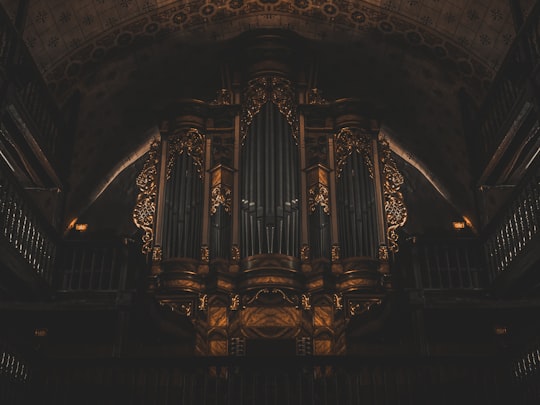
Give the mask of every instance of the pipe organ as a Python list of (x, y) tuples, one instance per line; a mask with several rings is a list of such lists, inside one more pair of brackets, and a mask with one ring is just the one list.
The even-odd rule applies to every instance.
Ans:
[(275, 347), (279, 353), (314, 354), (341, 354), (346, 352), (348, 335), (355, 333), (352, 320), (369, 314), (382, 316), (392, 289), (391, 259), (398, 248), (397, 229), (405, 224), (407, 214), (400, 188), (403, 182), (386, 141), (379, 139), (377, 122), (364, 114), (362, 104), (353, 99), (326, 101), (318, 89), (306, 80), (306, 70), (287, 63), (290, 50), (282, 37), (264, 34), (251, 44), (256, 56), (245, 62), (247, 66), (232, 72), (233, 80), (220, 90), (215, 101), (182, 100), (163, 111), (159, 137), (153, 144), (137, 181), (139, 193), (133, 214), (134, 222), (142, 231), (142, 249), (151, 263), (147, 288), (159, 309), (190, 319), (193, 325), (194, 351), (202, 355), (239, 355)]

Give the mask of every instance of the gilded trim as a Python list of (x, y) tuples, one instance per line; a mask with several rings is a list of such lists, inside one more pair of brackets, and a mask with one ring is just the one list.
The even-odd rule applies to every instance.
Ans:
[(360, 154), (361, 154), (368, 169), (371, 178), (373, 178), (373, 171), (374, 173), (372, 158), (371, 159), (372, 151), (371, 142), (372, 138), (367, 134), (359, 133), (357, 129), (352, 129), (348, 127), (344, 127), (334, 136), (335, 140), (335, 153), (337, 165), (336, 171), (338, 179), (340, 177), (347, 160), (354, 150), (355, 151)]
[(267, 76), (255, 78), (250, 80), (244, 94), (244, 103), (242, 107), (240, 135), (241, 135), (241, 143), (244, 145), (248, 129), (254, 117), (260, 110), (263, 105), (270, 101), (278, 107), (280, 113), (284, 115), (292, 130), (292, 134), (296, 144), (298, 144), (299, 124), (295, 100), (295, 93), (292, 84), (288, 79), (277, 76)]
[(310, 213), (314, 213), (316, 209), (317, 205), (320, 205), (323, 211), (326, 215), (330, 215), (329, 196), (329, 190), (325, 185), (321, 184), (317, 184), (309, 188), (308, 192), (309, 196), (308, 198), (308, 202)]
[(166, 177), (168, 181), (171, 177), (175, 162), (177, 157), (185, 153), (193, 159), (193, 163), (201, 179), (205, 176), (203, 171), (204, 161), (205, 136), (193, 127), (186, 130), (177, 130), (169, 139), (169, 149), (167, 157), (167, 168)]
[(232, 199), (232, 191), (229, 186), (221, 185), (214, 186), (211, 190), (210, 212), (212, 216), (216, 213), (219, 206), (223, 206), (225, 211), (229, 214), (231, 214)]
[(388, 246), (389, 250), (395, 253), (399, 251), (397, 229), (406, 223), (408, 214), (404, 201), (403, 195), (399, 190), (404, 181), (404, 177), (399, 171), (391, 155), (391, 151), (388, 142), (382, 140), (380, 143), (380, 156), (383, 167), (382, 169), (384, 177), (383, 185), (384, 199), (384, 206), (386, 214)]
[(155, 140), (151, 145), (147, 159), (140, 174), (137, 177), (136, 182), (139, 192), (132, 216), (134, 222), (136, 226), (144, 231), (142, 238), (142, 253), (147, 254), (152, 252), (153, 232), (153, 227), (156, 208), (156, 204), (159, 158), (160, 142)]

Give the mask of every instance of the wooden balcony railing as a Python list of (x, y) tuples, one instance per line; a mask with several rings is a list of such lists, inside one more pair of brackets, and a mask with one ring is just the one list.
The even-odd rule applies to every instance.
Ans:
[(526, 183), (519, 191), (499, 219), (494, 222), (494, 225), (487, 230), (488, 234), (484, 247), (488, 267), (493, 278), (500, 273), (508, 269), (513, 262), (522, 252), (532, 239), (539, 233), (540, 227), (540, 171), (537, 171), (535, 175), (531, 176)]
[(87, 241), (83, 240), (75, 241), (64, 241), (57, 268), (59, 277), (57, 289), (61, 291), (116, 291), (134, 287), (134, 280), (137, 275), (138, 269), (137, 259), (142, 257), (132, 245), (131, 241), (127, 239), (108, 241)]
[(29, 368), (27, 363), (15, 349), (0, 339), (0, 403), (5, 404), (23, 404), (27, 398), (25, 394), (30, 388), (30, 381)]
[(56, 239), (55, 232), (42, 217), (37, 208), (32, 203), (24, 191), (18, 184), (6, 166), (0, 161), (0, 237), (20, 254), (36, 273), (49, 283), (51, 282), (56, 251)]
[(485, 165), (488, 159), (492, 157), (499, 146), (512, 122), (519, 114), (526, 97), (532, 98), (532, 94), (526, 94), (529, 79), (531, 79), (534, 70), (540, 60), (540, 35), (537, 28), (540, 21), (540, 3), (537, 2), (517, 36), (501, 66), (486, 98), (479, 117), (479, 129), (482, 148), (482, 153)]
[(450, 289), (463, 289), (472, 290), (486, 288), (491, 280), (483, 262), (480, 242), (476, 239), (470, 238), (436, 239), (418, 238), (413, 248), (413, 257), (415, 269), (417, 287), (427, 290)]
[(483, 358), (438, 358), (428, 359), (408, 358), (376, 359), (348, 357), (336, 358), (199, 358), (160, 360), (125, 359), (116, 361), (99, 360), (55, 361), (45, 364), (36, 391), (43, 400), (56, 404), (88, 403), (125, 404), (244, 405), (259, 405), (392, 404), (456, 404), (460, 403), (497, 404), (506, 396), (504, 375), (496, 360)]

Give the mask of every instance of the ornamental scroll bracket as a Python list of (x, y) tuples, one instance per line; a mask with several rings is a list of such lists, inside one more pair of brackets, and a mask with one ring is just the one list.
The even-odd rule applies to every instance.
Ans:
[(404, 177), (399, 171), (395, 162), (391, 154), (391, 150), (387, 141), (379, 140), (380, 150), (380, 158), (382, 165), (384, 201), (384, 206), (386, 215), (387, 227), (388, 249), (394, 253), (398, 252), (399, 248), (397, 241), (398, 241), (397, 229), (405, 224), (408, 216), (407, 209), (404, 202), (403, 194), (399, 191), (401, 186), (404, 182)]
[(295, 93), (292, 84), (288, 79), (277, 76), (265, 76), (250, 80), (244, 94), (244, 101), (241, 114), (241, 126), (240, 130), (242, 146), (245, 142), (248, 129), (255, 115), (259, 112), (263, 105), (269, 101), (276, 105), (281, 113), (286, 119), (292, 130), (292, 134), (296, 144), (298, 144), (299, 122), (295, 100)]
[(142, 253), (147, 254), (152, 252), (153, 232), (153, 227), (156, 207), (157, 185), (159, 158), (160, 142), (156, 139), (151, 145), (146, 162), (145, 162), (142, 170), (137, 177), (136, 182), (139, 192), (132, 216), (136, 226), (144, 231), (142, 238)]
[(193, 159), (193, 163), (201, 180), (204, 175), (204, 162), (205, 136), (193, 127), (186, 130), (177, 130), (169, 139), (169, 149), (167, 159), (167, 164), (166, 177), (168, 181), (172, 174), (177, 157), (184, 153)]
[(359, 132), (357, 129), (353, 129), (348, 127), (345, 127), (340, 129), (338, 133), (334, 135), (335, 141), (335, 152), (337, 164), (337, 177), (340, 177), (350, 155), (351, 155), (354, 150), (362, 156), (367, 167), (371, 178), (373, 178), (374, 169), (371, 154), (372, 156), (371, 136), (367, 134)]

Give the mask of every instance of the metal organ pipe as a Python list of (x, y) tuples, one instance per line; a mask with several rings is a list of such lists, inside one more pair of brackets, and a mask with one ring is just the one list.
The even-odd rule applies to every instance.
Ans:
[(249, 256), (266, 253), (279, 253), (292, 256), (297, 254), (298, 246), (298, 212), (297, 202), (299, 193), (298, 178), (298, 162), (296, 146), (293, 139), (290, 126), (274, 104), (266, 103), (251, 124), (243, 150), (242, 161), (242, 227), (243, 233), (242, 238), (243, 256)]

